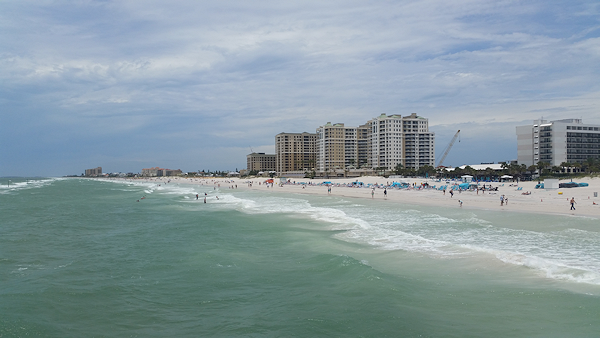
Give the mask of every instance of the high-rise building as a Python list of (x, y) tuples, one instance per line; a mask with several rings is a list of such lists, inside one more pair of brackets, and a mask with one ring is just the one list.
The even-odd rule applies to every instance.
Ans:
[(358, 160), (358, 128), (354, 127), (345, 127), (343, 123), (332, 124), (329, 122), (326, 124), (317, 128), (316, 148), (317, 152), (316, 157), (316, 170), (322, 172), (334, 169), (344, 169), (357, 164)]
[(265, 172), (272, 171), (276, 171), (276, 155), (274, 154), (256, 153), (252, 153), (247, 156), (247, 171), (261, 171)]
[(517, 142), (517, 160), (519, 164), (524, 164), (528, 166), (535, 165), (539, 162), (545, 162), (552, 166), (560, 166), (562, 162), (573, 163), (581, 163), (585, 161), (589, 158), (600, 159), (600, 125), (584, 125), (581, 119), (566, 119), (547, 122), (549, 121), (539, 119), (534, 121), (532, 125), (520, 126), (516, 126)]
[(357, 128), (357, 158), (356, 162), (355, 167), (358, 168), (367, 166), (369, 155), (369, 135), (370, 127), (368, 123), (362, 125)]
[(348, 127), (341, 123), (335, 124), (328, 123), (317, 128), (317, 170), (323, 172), (331, 170), (363, 167), (372, 168), (386, 168), (392, 171), (399, 163), (404, 167), (416, 169), (426, 165), (434, 166), (435, 159), (434, 150), (434, 132), (429, 132), (427, 119), (413, 114), (403, 117), (397, 114), (388, 116), (383, 114), (358, 127)]
[(369, 121), (370, 131), (368, 144), (369, 150), (369, 165), (373, 168), (386, 168), (391, 171), (399, 164), (407, 168), (417, 169), (426, 165), (434, 166), (435, 159), (434, 148), (434, 132), (429, 132), (428, 123), (428, 119), (413, 114), (403, 117), (399, 114), (389, 115), (383, 114)]
[(435, 166), (435, 134), (429, 131), (428, 124), (428, 119), (418, 116), (414, 113), (410, 115), (403, 117), (404, 149), (403, 147), (404, 167), (408, 168), (417, 169), (426, 165)]
[(302, 133), (281, 133), (276, 135), (275, 139), (276, 161), (276, 170), (280, 175), (287, 172), (312, 170), (316, 164), (316, 154), (315, 143), (317, 134), (304, 132)]

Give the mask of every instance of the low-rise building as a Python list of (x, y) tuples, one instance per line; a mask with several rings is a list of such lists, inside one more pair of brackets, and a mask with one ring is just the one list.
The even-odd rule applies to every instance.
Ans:
[(102, 171), (102, 167), (98, 167), (96, 168), (90, 169), (86, 169), (85, 172), (85, 176), (88, 177), (94, 177), (101, 176), (103, 175)]
[(147, 177), (155, 177), (172, 176), (181, 175), (182, 171), (179, 169), (173, 170), (175, 169), (167, 169), (158, 167), (154, 167), (152, 168), (142, 169), (142, 171), (141, 175)]
[(256, 171), (260, 172), (261, 171), (265, 172), (272, 171), (276, 171), (276, 154), (271, 154), (259, 153), (253, 152), (247, 156), (247, 169), (249, 172)]

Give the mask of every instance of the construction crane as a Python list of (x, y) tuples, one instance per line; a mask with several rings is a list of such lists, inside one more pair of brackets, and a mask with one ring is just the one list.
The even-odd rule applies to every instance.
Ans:
[(446, 148), (445, 148), (442, 156), (438, 163), (437, 167), (438, 167), (442, 166), (443, 162), (444, 161), (455, 142), (457, 138), (460, 140), (459, 136), (460, 134), (460, 130), (458, 130)]

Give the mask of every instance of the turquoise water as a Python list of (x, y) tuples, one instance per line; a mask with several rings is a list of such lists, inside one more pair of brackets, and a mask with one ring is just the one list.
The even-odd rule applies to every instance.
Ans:
[(206, 186), (101, 181), (78, 179), (13, 179), (9, 188), (6, 179), (0, 179), (0, 337), (137, 337), (160, 336), (261, 337), (566, 337), (592, 337), (600, 333), (600, 223), (597, 219), (421, 207), (332, 196), (311, 196), (269, 193), (268, 189), (236, 190)]

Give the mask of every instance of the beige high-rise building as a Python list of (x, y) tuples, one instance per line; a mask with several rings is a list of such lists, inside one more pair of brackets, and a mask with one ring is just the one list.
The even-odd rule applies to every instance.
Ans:
[(333, 169), (342, 169), (346, 168), (346, 157), (352, 157), (356, 152), (356, 128), (346, 128), (343, 123), (332, 124), (330, 121), (324, 125), (319, 127), (316, 132), (317, 137), (316, 146), (317, 153), (316, 160), (316, 170), (322, 172)]
[(326, 124), (317, 128), (317, 139), (316, 143), (317, 157), (317, 163), (316, 170), (320, 172), (325, 172), (330, 170), (356, 168), (367, 164), (368, 152), (368, 140), (369, 130), (367, 125), (356, 127), (347, 127), (342, 123), (333, 124), (328, 122)]
[(316, 162), (316, 154), (315, 143), (317, 134), (304, 132), (302, 133), (281, 133), (276, 135), (275, 139), (276, 161), (276, 170), (279, 175), (288, 172), (307, 171), (315, 168)]

